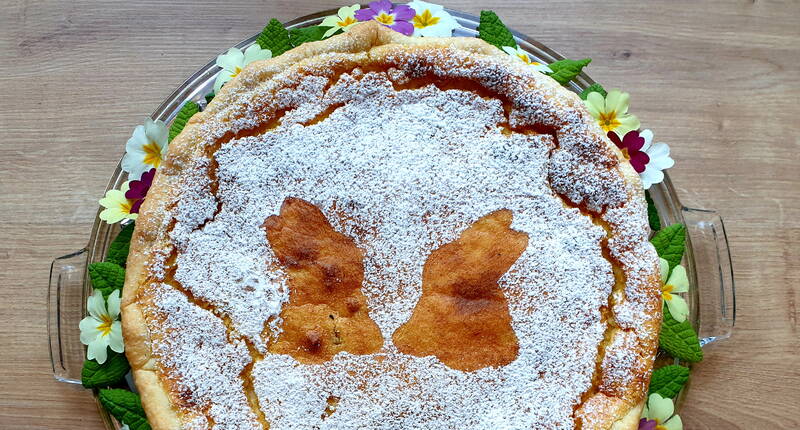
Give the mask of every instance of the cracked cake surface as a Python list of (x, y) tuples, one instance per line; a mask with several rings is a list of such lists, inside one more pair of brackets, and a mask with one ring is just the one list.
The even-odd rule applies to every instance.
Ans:
[(374, 23), (364, 23), (341, 35), (300, 46), (276, 58), (249, 65), (176, 137), (143, 205), (132, 240), (122, 304), (123, 333), (137, 388), (153, 429), (447, 429), (469, 427), (479, 429), (636, 429), (655, 354), (661, 313), (657, 254), (649, 243), (645, 202), (637, 174), (599, 128), (576, 95), (480, 40), (463, 38), (408, 38)]

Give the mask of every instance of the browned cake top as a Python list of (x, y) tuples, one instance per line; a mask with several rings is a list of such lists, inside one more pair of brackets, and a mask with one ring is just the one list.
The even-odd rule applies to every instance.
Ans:
[(249, 428), (296, 429), (605, 428), (624, 417), (643, 397), (655, 349), (660, 310), (657, 259), (647, 240), (645, 209), (636, 173), (620, 157), (576, 97), (539, 73), (495, 55), (494, 49), (477, 40), (412, 41), (370, 23), (322, 44), (312, 44), (244, 70), (175, 140), (137, 223), (123, 312), (127, 349), (154, 428)]

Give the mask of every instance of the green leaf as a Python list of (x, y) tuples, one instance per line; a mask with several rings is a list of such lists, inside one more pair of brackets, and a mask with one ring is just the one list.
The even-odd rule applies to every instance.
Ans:
[(108, 410), (117, 420), (129, 426), (131, 430), (150, 430), (151, 428), (147, 421), (146, 416), (141, 403), (140, 397), (136, 394), (130, 391), (122, 389), (100, 389), (98, 395), (100, 401), (104, 408)]
[(486, 10), (482, 10), (480, 16), (479, 24), (477, 28), (479, 38), (501, 49), (505, 46), (516, 48), (518, 46), (511, 32), (493, 11)]
[(588, 87), (580, 93), (580, 98), (584, 100), (586, 100), (589, 94), (593, 92), (597, 92), (601, 94), (603, 97), (607, 96), (607, 92), (606, 91), (600, 84), (596, 83), (594, 83)]
[(548, 66), (553, 72), (548, 74), (551, 77), (564, 86), (582, 72), (580, 71), (592, 61), (589, 57), (581, 60), (574, 60), (566, 59), (557, 61), (548, 65)]
[(267, 49), (271, 51), (272, 57), (276, 57), (282, 54), (292, 48), (289, 33), (279, 20), (272, 18), (259, 35), (256, 40), (259, 46), (263, 49)]
[(648, 219), (650, 227), (654, 232), (659, 230), (661, 227), (661, 222), (660, 217), (654, 203), (649, 191), (645, 191), (645, 195), (647, 203)]
[(199, 105), (192, 101), (187, 101), (178, 113), (176, 117), (173, 121), (169, 131), (169, 141), (171, 141), (182, 131), (186, 124), (193, 115), (199, 112)]
[(654, 246), (659, 256), (668, 261), (670, 271), (680, 263), (685, 250), (685, 227), (681, 224), (673, 224), (658, 231), (650, 241)]
[(131, 222), (123, 227), (119, 233), (109, 246), (105, 261), (116, 264), (125, 268), (129, 252), (129, 248), (133, 231), (135, 226), (135, 222)]
[(215, 93), (213, 92), (211, 92), (207, 94), (206, 93), (205, 98), (206, 102), (209, 103), (214, 99), (215, 95)]
[(703, 358), (703, 353), (697, 336), (688, 320), (681, 322), (676, 321), (671, 315), (667, 307), (663, 307), (664, 316), (659, 341), (659, 347), (674, 357), (689, 362), (700, 362)]
[(88, 270), (91, 282), (94, 289), (101, 291), (103, 297), (107, 299), (110, 294), (115, 290), (120, 290), (124, 287), (125, 269), (115, 263), (107, 262), (97, 262), (89, 265)]
[(678, 365), (669, 365), (658, 369), (653, 372), (651, 379), (648, 395), (655, 393), (659, 394), (663, 397), (675, 398), (688, 380), (690, 372), (689, 368)]
[(308, 27), (291, 29), (289, 32), (289, 36), (292, 46), (296, 47), (302, 45), (303, 43), (322, 40), (325, 32), (331, 27), (314, 26)]
[(102, 365), (93, 360), (85, 360), (82, 370), (82, 383), (85, 388), (93, 388), (106, 387), (121, 382), (130, 369), (130, 366), (124, 354), (117, 353), (109, 350), (107, 359)]

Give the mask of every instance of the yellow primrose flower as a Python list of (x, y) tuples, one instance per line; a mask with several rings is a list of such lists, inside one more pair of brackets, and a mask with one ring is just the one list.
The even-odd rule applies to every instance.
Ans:
[(255, 61), (263, 60), (271, 58), (272, 54), (269, 49), (262, 49), (256, 42), (243, 52), (237, 48), (230, 48), (225, 54), (217, 56), (216, 65), (223, 69), (218, 74), (214, 86), (214, 92), (218, 93), (223, 84), (233, 79), (249, 64)]
[(668, 308), (670, 313), (676, 321), (681, 322), (685, 321), (689, 313), (688, 305), (684, 299), (674, 293), (684, 293), (688, 292), (689, 286), (688, 278), (684, 267), (680, 265), (674, 267), (669, 275), (669, 263), (664, 259), (660, 257), (660, 271), (662, 286), (661, 288), (664, 305)]
[(641, 124), (636, 116), (628, 114), (629, 94), (615, 90), (611, 90), (605, 98), (599, 92), (594, 92), (590, 93), (584, 102), (591, 115), (595, 118), (603, 130), (607, 133), (613, 131), (621, 137), (630, 131), (638, 129)]
[(453, 30), (459, 27), (458, 22), (445, 10), (443, 6), (422, 1), (414, 0), (407, 4), (414, 10), (415, 14), (411, 21), (414, 27), (413, 36), (420, 37), (448, 37), (452, 36)]
[(355, 18), (355, 12), (360, 9), (360, 4), (355, 4), (351, 6), (345, 6), (338, 9), (337, 15), (324, 18), (320, 25), (324, 27), (332, 27), (324, 33), (323, 38), (328, 38), (340, 30), (347, 31), (359, 21)]
[(130, 213), (135, 201), (125, 197), (126, 192), (129, 190), (129, 182), (125, 182), (119, 190), (110, 190), (106, 192), (105, 197), (99, 200), (99, 204), (105, 208), (99, 215), (100, 219), (105, 221), (110, 224), (115, 223), (127, 218), (134, 220), (138, 217), (138, 213)]
[(159, 120), (155, 121), (150, 118), (146, 118), (145, 123), (136, 127), (132, 135), (128, 140), (126, 144), (126, 153), (123, 158), (121, 164), (122, 169), (129, 173), (128, 180), (139, 180), (144, 172), (146, 172), (154, 168), (158, 168), (166, 155), (167, 150), (169, 130), (165, 123)]
[(530, 54), (519, 47), (504, 46), (502, 49), (513, 58), (526, 64), (532, 66), (538, 71), (544, 73), (552, 73), (552, 71), (548, 65), (534, 61), (533, 60), (531, 54)]
[(103, 364), (107, 358), (107, 347), (118, 353), (124, 352), (123, 340), (119, 318), (120, 312), (120, 290), (115, 290), (109, 295), (107, 303), (99, 289), (94, 291), (93, 295), (88, 298), (87, 306), (90, 315), (79, 322), (81, 342), (88, 346), (87, 359), (95, 359), (99, 364)]

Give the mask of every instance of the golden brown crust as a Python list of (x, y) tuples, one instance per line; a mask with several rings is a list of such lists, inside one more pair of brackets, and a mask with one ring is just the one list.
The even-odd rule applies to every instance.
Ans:
[[(413, 58), (416, 49), (427, 51), (441, 49), (461, 50), (480, 56), (506, 57), (497, 49), (475, 38), (408, 38), (374, 23), (357, 25), (347, 33), (319, 42), (307, 43), (276, 58), (252, 64), (235, 79), (226, 85), (204, 111), (194, 115), (181, 134), (172, 141), (164, 164), (157, 174), (140, 214), (132, 240), (122, 304), (122, 315), (126, 350), (143, 403), (152, 427), (157, 430), (178, 428), (192, 417), (182, 416), (187, 412), (175, 406), (176, 399), (157, 364), (152, 359), (153, 352), (145, 315), (140, 305), (142, 288), (149, 284), (148, 266), (155, 260), (168, 258), (173, 252), (167, 235), (173, 221), (169, 216), (171, 207), (176, 204), (180, 176), (204, 151), (200, 127), (215, 117), (222, 120), (237, 117), (238, 98), (254, 87), (291, 68), (299, 72), (316, 64), (334, 64), (346, 70), (368, 62), (372, 68), (391, 63), (399, 58)], [(653, 314), (643, 327), (609, 330), (610, 339), (635, 345), (640, 365), (634, 375), (622, 384), (600, 366), (596, 390), (590, 392), (576, 413), (584, 428), (613, 429), (635, 428), (652, 367), (660, 321), (660, 306), (658, 295), (649, 294), (646, 305), (653, 309)], [(577, 96), (569, 94), (552, 80), (543, 77), (535, 79), (535, 85), (558, 93), (573, 106), (583, 106)], [(628, 184), (639, 184), (639, 177), (628, 163), (620, 163), (619, 168)], [(623, 156), (596, 126), (597, 136), (622, 161)], [(648, 269), (647, 281), (656, 289), (659, 281), (656, 267)], [(627, 299), (622, 292), (616, 299), (619, 305)], [(629, 200), (644, 200), (639, 192)], [(269, 104), (256, 99), (254, 103)], [(628, 189), (641, 189), (636, 185)]]

